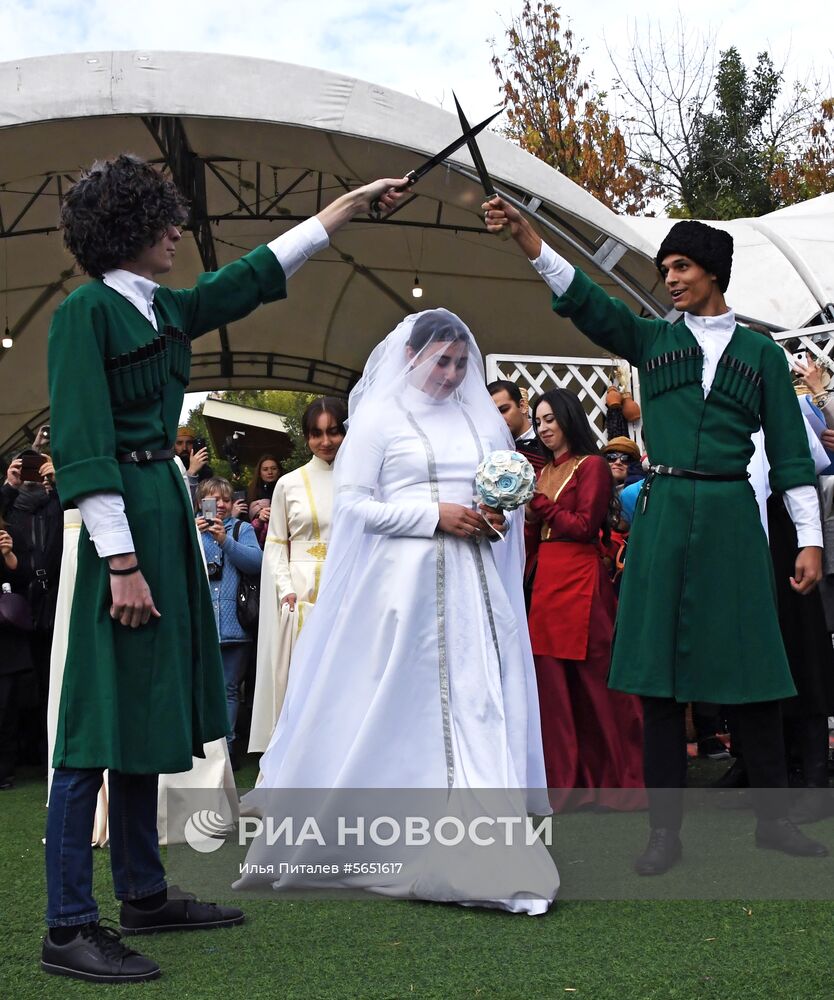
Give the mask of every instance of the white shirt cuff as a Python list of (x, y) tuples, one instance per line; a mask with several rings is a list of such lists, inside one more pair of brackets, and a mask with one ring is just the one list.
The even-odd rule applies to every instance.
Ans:
[(135, 549), (125, 511), (123, 497), (117, 493), (101, 492), (81, 497), (76, 502), (83, 521), (96, 548), (97, 554), (102, 558), (114, 555), (133, 553)]
[(796, 529), (797, 535), (797, 544), (800, 549), (809, 546), (823, 547), (819, 499), (816, 489), (809, 485), (792, 488), (784, 492), (785, 505)]
[(541, 253), (537, 259), (529, 261), (555, 294), (561, 296), (567, 291), (575, 276), (575, 268), (547, 244), (542, 242)]
[(313, 216), (270, 242), (268, 246), (278, 260), (288, 280), (312, 255), (329, 246), (329, 235), (318, 218)]

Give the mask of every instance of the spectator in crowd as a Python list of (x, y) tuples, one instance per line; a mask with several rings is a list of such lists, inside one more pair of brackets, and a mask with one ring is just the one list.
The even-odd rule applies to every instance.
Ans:
[(526, 456), (537, 472), (550, 459), (547, 451), (538, 439), (529, 415), (529, 406), (526, 398), (517, 384), (509, 380), (499, 379), (488, 384), (487, 388), (513, 436), (516, 450)]
[(333, 463), (344, 438), (347, 409), (344, 400), (334, 397), (322, 397), (311, 402), (302, 416), (302, 433), (312, 456), (307, 464), (281, 477), (274, 488), (263, 564), (256, 672), (249, 751), (260, 752), (266, 749), (281, 710), (294, 646), (305, 617), (316, 601), (329, 539), (333, 508)]
[(195, 450), (195, 443), (197, 439), (194, 431), (189, 426), (183, 426), (178, 428), (174, 444), (174, 450), (175, 456), (183, 468), (187, 485), (193, 501), (196, 501), (199, 484), (205, 480), (213, 476), (213, 470), (208, 464), (208, 449), (206, 444), (200, 441), (201, 447)]
[(622, 492), (623, 488), (631, 483), (641, 481), (645, 476), (645, 472), (642, 467), (640, 451), (635, 441), (625, 436), (618, 436), (609, 440), (601, 449), (604, 458), (609, 464), (618, 495)]
[(237, 614), (237, 597), (241, 574), (249, 576), (261, 573), (262, 553), (251, 525), (232, 516), (232, 488), (227, 479), (213, 477), (204, 481), (198, 488), (202, 511), (206, 509), (202, 502), (208, 499), (215, 501), (217, 517), (209, 518), (202, 513), (198, 514), (197, 525), (201, 535), (206, 561), (213, 607), (220, 643), (229, 720), (228, 742), (231, 756), (236, 758), (235, 729), (243, 681), (252, 638), (240, 624)]
[[(544, 393), (533, 406), (537, 435), (552, 456), (539, 475), (536, 493), (527, 510), (528, 530), (536, 535), (537, 555), (529, 617), (531, 641), (536, 667), (547, 778), (550, 789), (623, 789), (643, 787), (641, 711), (637, 697), (607, 689), (616, 603), (613, 588), (603, 563), (599, 540), (607, 541), (618, 507), (610, 468), (601, 454), (578, 396), (559, 387)], [(596, 801), (594, 792), (570, 796), (557, 793), (555, 799), (576, 806)], [(612, 797), (603, 804), (632, 806), (645, 804), (639, 796)]]
[[(17, 750), (19, 707), (21, 687), (32, 668), (29, 634), (14, 623), (6, 622), (0, 606), (0, 790), (8, 790), (14, 787)], [(25, 598), (30, 580), (25, 566), (21, 565), (14, 550), (14, 540), (0, 515), (0, 585), (9, 584), (13, 593)]]
[[(21, 723), (21, 749), (24, 760), (45, 767), (47, 763), (47, 716), (50, 659), (63, 543), (63, 511), (55, 486), (53, 465), (48, 455), (31, 448), (24, 451), (10, 464), (3, 488), (3, 500), (8, 530), (14, 534), (17, 559), (29, 582), (26, 594), (32, 613), (33, 629), (29, 636), (34, 674), (33, 683), (27, 694), (27, 711)], [(34, 443), (42, 448), (47, 440), (43, 427)]]
[(254, 470), (253, 476), (247, 491), (248, 507), (248, 519), (254, 530), (261, 548), (264, 548), (270, 516), (272, 498), (276, 484), (282, 473), (280, 462), (274, 454), (264, 454), (259, 458)]

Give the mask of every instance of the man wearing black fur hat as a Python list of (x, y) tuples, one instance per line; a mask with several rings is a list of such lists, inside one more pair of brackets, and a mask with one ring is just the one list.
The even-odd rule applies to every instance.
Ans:
[(753, 451), (752, 434), (763, 426), (773, 491), (783, 493), (801, 546), (790, 583), (796, 592), (808, 593), (821, 578), (821, 533), (813, 463), (783, 351), (770, 340), (738, 324), (724, 297), (730, 278), (733, 244), (730, 234), (693, 220), (672, 226), (655, 261), (683, 322), (639, 318), (624, 302), (612, 298), (545, 244), (521, 214), (497, 197), (484, 204), (486, 227), (496, 233), (506, 226), (554, 294), (553, 307), (607, 351), (639, 367), (644, 436), (653, 465), (640, 494), (630, 536), (628, 569), (623, 580), (609, 683), (612, 688), (641, 696), (644, 709), (644, 761), (651, 833), (646, 850), (634, 863), (639, 875), (663, 874), (682, 857), (680, 832), (687, 762), (684, 712), (687, 702), (704, 701), (735, 705), (756, 759), (750, 782), (755, 791), (756, 845), (796, 855), (822, 857), (827, 847), (807, 837), (787, 819), (787, 800), (771, 790), (788, 786), (779, 701), (795, 693), (779, 629), (769, 551), (746, 470)]

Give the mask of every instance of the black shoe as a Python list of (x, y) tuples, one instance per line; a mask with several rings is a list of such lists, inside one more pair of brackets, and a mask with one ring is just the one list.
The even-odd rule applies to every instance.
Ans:
[(645, 851), (634, 861), (634, 869), (638, 874), (643, 876), (663, 874), (682, 858), (682, 846), (679, 835), (676, 831), (666, 828), (653, 828), (650, 832), (649, 840)]
[(745, 788), (749, 786), (749, 780), (744, 763), (740, 760), (736, 759), (723, 775), (711, 783), (710, 787), (720, 789)]
[(728, 749), (721, 739), (716, 736), (712, 736), (698, 742), (698, 757), (706, 757), (712, 760), (726, 760), (730, 758), (730, 754)]
[(68, 943), (60, 945), (52, 941), (49, 932), (43, 940), (41, 967), (47, 973), (96, 982), (113, 983), (117, 984), (148, 981), (159, 978), (161, 970), (155, 962), (122, 944), (120, 935), (113, 929), (97, 923), (89, 923), (80, 926), (78, 934)]
[(798, 825), (810, 824), (834, 816), (834, 792), (825, 788), (805, 788), (799, 794), (796, 801), (789, 814), (791, 822)]
[(194, 895), (184, 893), (178, 898), (169, 898), (166, 903), (154, 910), (142, 910), (128, 902), (122, 902), (120, 914), (120, 932), (125, 935), (150, 934), (158, 932), (211, 929), (242, 924), (245, 918), (243, 911), (236, 908), (198, 901)]
[(755, 840), (757, 846), (780, 851), (787, 854), (809, 857), (825, 857), (830, 853), (824, 845), (808, 837), (799, 830), (793, 822), (786, 817), (772, 820), (759, 820), (756, 827)]

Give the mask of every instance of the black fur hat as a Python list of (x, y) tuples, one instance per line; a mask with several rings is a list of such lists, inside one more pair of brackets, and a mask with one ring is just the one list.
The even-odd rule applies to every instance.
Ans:
[(729, 283), (733, 256), (733, 238), (728, 232), (706, 225), (700, 221), (679, 221), (670, 230), (660, 246), (655, 261), (659, 270), (663, 260), (671, 254), (677, 253), (689, 258), (716, 277), (721, 291), (725, 292)]

